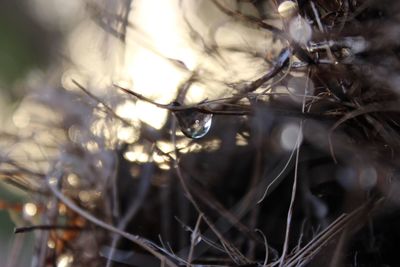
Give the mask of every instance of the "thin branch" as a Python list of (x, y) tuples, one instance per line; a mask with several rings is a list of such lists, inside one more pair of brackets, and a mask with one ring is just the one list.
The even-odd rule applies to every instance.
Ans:
[[(119, 222), (117, 227), (123, 232), (128, 224), (137, 213), (142, 205), (149, 190), (151, 177), (150, 177), (153, 173), (153, 167), (154, 167), (153, 163), (148, 163), (151, 165), (144, 165), (143, 168), (147, 168), (142, 172), (141, 181), (139, 186), (137, 190), (137, 193), (135, 198), (132, 202), (128, 211), (127, 211)], [(112, 239), (111, 248), (107, 262), (106, 267), (112, 266), (112, 261), (115, 251), (117, 245), (120, 238), (120, 235), (115, 234)]]
[(31, 226), (21, 227), (17, 227), (13, 230), (15, 234), (20, 233), (24, 233), (33, 231), (38, 230), (42, 230), (46, 231), (53, 230), (62, 230), (75, 231), (79, 231), (86, 230), (86, 228), (80, 226), (74, 225), (35, 225)]
[(191, 235), (191, 244), (188, 257), (187, 263), (187, 267), (190, 267), (192, 261), (194, 250), (194, 248), (196, 244), (197, 240), (199, 236), (199, 229), (201, 221), (203, 215), (201, 213), (198, 217), (194, 230)]
[(227, 15), (243, 21), (252, 23), (261, 28), (270, 31), (275, 34), (286, 39), (287, 39), (286, 36), (285, 32), (271, 25), (264, 22), (260, 19), (253, 16), (243, 14), (243, 13), (236, 11), (231, 10), (222, 5), (218, 0), (212, 0), (212, 2), (216, 5), (218, 9)]
[(399, 103), (394, 101), (389, 101), (391, 102), (384, 102), (374, 103), (364, 106), (363, 106), (358, 109), (353, 111), (346, 114), (333, 125), (329, 131), (328, 136), (329, 148), (333, 159), (337, 164), (337, 161), (334, 150), (332, 140), (332, 135), (335, 130), (342, 124), (349, 120), (365, 114), (376, 112), (382, 113), (383, 112), (400, 112), (400, 108)]
[(291, 224), (292, 214), (295, 200), (297, 187), (298, 173), (299, 157), (300, 149), (300, 145), (302, 133), (302, 129), (303, 121), (300, 122), (299, 133), (297, 138), (296, 147), (296, 151), (295, 166), (293, 183), (292, 190), (291, 198), (289, 207), (288, 212), (286, 225), (285, 238), (284, 245), (283, 243), (282, 255), (281, 255), (279, 267), (283, 267), (288, 248), (289, 239)]
[(269, 253), (269, 249), (267, 239), (265, 235), (261, 230), (257, 229), (254, 230), (257, 232), (263, 237), (265, 245), (265, 258), (262, 266), (266, 266), (268, 262)]
[(102, 100), (93, 94), (76, 81), (77, 80), (72, 79), (72, 82), (81, 90), (86, 94), (97, 102), (101, 104), (106, 110), (108, 112), (121, 121), (127, 125), (133, 126), (132, 125), (132, 123), (118, 115), (115, 111)]
[(156, 257), (161, 261), (163, 261), (169, 266), (173, 267), (177, 267), (177, 265), (169, 259), (158, 252), (153, 248), (154, 246), (150, 241), (136, 235), (130, 234), (115, 227), (95, 217), (94, 215), (90, 214), (76, 205), (73, 201), (68, 198), (49, 182), (49, 177), (48, 180), (48, 186), (52, 193), (62, 202), (68, 207), (89, 221), (98, 226), (104, 229), (115, 233), (120, 235), (138, 245), (151, 254)]

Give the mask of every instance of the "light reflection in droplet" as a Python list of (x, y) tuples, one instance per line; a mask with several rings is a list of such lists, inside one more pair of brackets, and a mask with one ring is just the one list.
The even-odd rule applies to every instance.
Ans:
[(194, 109), (187, 109), (187, 110), (175, 112), (175, 115), (178, 121), (181, 131), (188, 137), (194, 139), (198, 139), (204, 137), (209, 131), (211, 127), (212, 123), (212, 119), (213, 115), (209, 114), (202, 113)]

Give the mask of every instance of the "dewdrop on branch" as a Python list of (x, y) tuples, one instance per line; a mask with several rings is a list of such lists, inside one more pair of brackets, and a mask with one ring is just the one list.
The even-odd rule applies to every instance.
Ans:
[[(211, 127), (212, 123), (212, 119), (213, 115), (209, 114), (202, 113), (193, 108), (174, 112), (174, 114), (177, 119), (180, 128), (183, 134), (188, 137), (194, 139), (198, 139), (204, 137), (209, 131)], [(179, 106), (181, 105), (175, 102), (174, 105)]]

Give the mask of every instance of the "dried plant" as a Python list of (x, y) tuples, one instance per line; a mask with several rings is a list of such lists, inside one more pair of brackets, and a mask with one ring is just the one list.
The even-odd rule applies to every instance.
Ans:
[[(29, 197), (29, 201), (15, 205), (5, 203), (0, 207), (14, 214), (17, 237), (29, 232), (35, 233), (35, 246), (32, 257), (32, 266), (341, 266), (394, 266), (400, 263), (393, 248), (398, 244), (397, 225), (390, 223), (398, 220), (398, 155), (400, 148), (398, 22), (399, 4), (395, 1), (322, 0), (308, 1), (247, 0), (229, 1), (171, 1), (180, 29), (180, 35), (188, 46), (191, 57), (177, 57), (141, 27), (142, 12), (160, 27), (164, 21), (157, 22), (157, 10), (146, 11), (146, 1), (117, 1), (85, 1), (85, 15), (81, 18), (101, 41), (97, 43), (106, 61), (89, 62), (86, 68), (72, 58), (55, 64), (60, 70), (43, 75), (38, 83), (26, 85), (30, 90), (13, 116), (18, 119), (30, 117), (27, 123), (1, 132), (0, 180), (20, 189)], [(140, 88), (141, 76), (130, 76), (127, 59), (135, 60), (141, 49), (160, 59), (153, 66), (167, 64), (172, 70), (170, 75), (154, 71), (144, 78), (155, 80), (179, 73), (174, 91), (167, 91), (168, 84), (156, 91)], [(71, 46), (79, 45), (85, 34), (79, 31)], [(11, 253), (8, 266), (17, 266), (16, 253)], [(143, 118), (154, 110), (158, 112), (150, 115), (156, 122)], [(197, 65), (189, 62), (192, 57), (197, 59)], [(113, 54), (125, 56), (123, 62)]]

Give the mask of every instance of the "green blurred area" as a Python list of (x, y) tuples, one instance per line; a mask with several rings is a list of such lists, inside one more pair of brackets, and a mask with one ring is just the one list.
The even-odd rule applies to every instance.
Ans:
[[(1, 263), (9, 262), (12, 253), (15, 246), (22, 245), (18, 250), (18, 258), (16, 258), (16, 266), (29, 266), (30, 264), (33, 247), (33, 233), (23, 233), (21, 237), (14, 234), (14, 229), (17, 225), (12, 219), (12, 217), (19, 218), (23, 215), (18, 211), (0, 210), (0, 258), (5, 260)], [(10, 185), (5, 184), (2, 182), (0, 182), (0, 200), (4, 203), (13, 204), (20, 203), (24, 203), (26, 199), (25, 198), (24, 194), (20, 194), (18, 191), (11, 189), (10, 191)]]
[(11, 90), (17, 82), (22, 81), (31, 70), (44, 68), (49, 57), (51, 44), (51, 34), (37, 23), (30, 15), (23, 1), (0, 1), (0, 90), (6, 91), (9, 96), (15, 97), (17, 95)]
[[(18, 100), (22, 98), (21, 90), (15, 91), (23, 82), (31, 70), (44, 69), (49, 59), (50, 52), (53, 45), (50, 38), (51, 34), (37, 23), (29, 14), (24, 4), (24, 1), (4, 1), (0, 0), (0, 99), (2, 116), (9, 116), (10, 110)], [(10, 211), (0, 209), (0, 266), (6, 266), (14, 256), (16, 266), (30, 266), (31, 257), (33, 248), (33, 233), (25, 233), (18, 236), (13, 233), (16, 226), (10, 215)], [(25, 199), (18, 191), (12, 190), (7, 186), (0, 182), (0, 201), (3, 203), (23, 203)], [(15, 212), (15, 217), (22, 216), (22, 214)], [(13, 251), (18, 251), (17, 255), (12, 255)]]
[(7, 17), (0, 16), (0, 79), (3, 84), (12, 84), (19, 79), (24, 77), (30, 69), (37, 67), (40, 60), (34, 50), (35, 50), (30, 44), (28, 36), (20, 29), (20, 25), (12, 25), (10, 20), (7, 21)]

